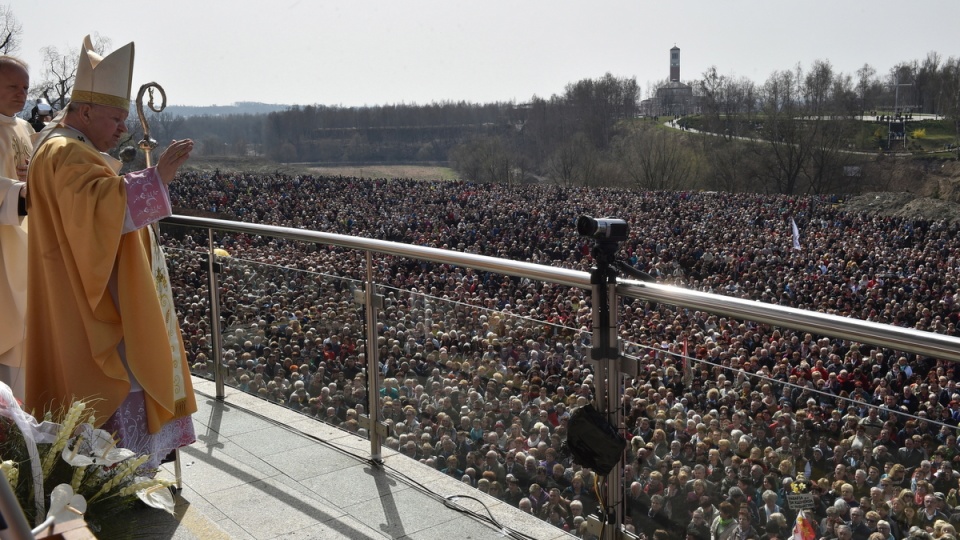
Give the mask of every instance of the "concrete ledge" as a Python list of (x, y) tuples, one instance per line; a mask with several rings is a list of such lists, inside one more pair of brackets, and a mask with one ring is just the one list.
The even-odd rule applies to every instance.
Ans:
[[(219, 530), (236, 538), (394, 538), (431, 540), (437, 538), (503, 538), (502, 529), (464, 514), (463, 510), (494, 519), (502, 526), (542, 540), (569, 539), (576, 537), (384, 446), (381, 452), (382, 466), (370, 462), (371, 448), (369, 440), (230, 387), (225, 389), (225, 399), (216, 401), (214, 381), (193, 377), (199, 411), (194, 417), (198, 436), (197, 443), (181, 451), (185, 487), (183, 497), (195, 513), (203, 516)], [(162, 475), (172, 477), (172, 464), (167, 464)], [(442, 499), (459, 496), (449, 505)]]

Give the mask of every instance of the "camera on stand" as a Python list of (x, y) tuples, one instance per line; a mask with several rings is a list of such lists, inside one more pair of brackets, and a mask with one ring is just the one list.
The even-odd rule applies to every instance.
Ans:
[(621, 243), (627, 240), (629, 236), (629, 226), (624, 220), (610, 217), (600, 218), (593, 218), (582, 214), (578, 219), (576, 225), (578, 234), (584, 237), (593, 239), (595, 244), (591, 252), (593, 257), (601, 267), (610, 267), (621, 272), (634, 279), (650, 282), (656, 281), (652, 276), (617, 259), (616, 255)]
[(615, 218), (594, 218), (583, 215), (577, 219), (577, 231), (581, 236), (590, 237), (599, 240), (604, 240), (612, 242), (622, 242), (628, 239), (629, 232), (629, 228), (627, 223), (623, 220)]
[(594, 469), (602, 476), (610, 476), (607, 498), (612, 503), (602, 508), (604, 522), (615, 523), (617, 493), (621, 492), (619, 475), (623, 472), (618, 467), (623, 457), (626, 441), (619, 431), (620, 421), (618, 417), (619, 387), (619, 349), (614, 330), (616, 314), (614, 302), (618, 263), (616, 256), (622, 242), (628, 239), (630, 229), (624, 220), (613, 218), (595, 218), (581, 215), (576, 222), (578, 234), (593, 240), (592, 254), (594, 266), (591, 270), (593, 325), (594, 338), (590, 356), (595, 365), (596, 403), (573, 409), (564, 449), (572, 453), (575, 463)]

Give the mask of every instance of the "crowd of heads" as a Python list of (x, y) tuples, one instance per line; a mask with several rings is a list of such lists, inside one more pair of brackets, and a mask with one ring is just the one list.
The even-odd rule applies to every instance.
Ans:
[[(587, 290), (389, 256), (374, 256), (373, 279), (383, 286), (384, 305), (377, 313), (376, 344), (367, 343), (362, 312), (354, 297), (365, 274), (365, 253), (250, 235), (225, 235), (217, 241), (230, 255), (218, 277), (227, 383), (362, 434), (361, 419), (374, 406), (388, 427), (387, 446), (563, 528), (582, 534), (584, 516), (597, 511), (596, 475), (562, 450), (571, 411), (593, 400), (596, 380), (588, 361), (592, 308)], [(957, 522), (957, 425), (960, 420), (960, 374), (949, 361), (660, 304), (626, 298), (619, 303), (618, 333), (639, 369), (624, 381), (622, 409), (628, 443), (623, 480), (627, 524), (650, 539), (790, 536), (797, 514), (788, 496), (795, 488), (813, 494), (814, 504), (806, 513), (815, 537), (891, 540), (924, 534), (952, 540)], [(839, 198), (717, 193), (612, 191), (574, 188), (305, 176), (189, 173), (172, 187), (173, 206), (251, 222), (362, 236), (583, 270), (591, 267), (591, 241), (576, 234), (577, 216), (614, 216), (630, 223), (631, 235), (618, 252), (625, 263), (669, 285), (956, 336), (959, 237), (957, 224), (850, 213)], [(171, 277), (190, 361), (198, 375), (213, 373), (205, 233), (164, 227)], [(376, 347), (382, 386), (378, 396), (367, 395), (367, 352)], [(790, 220), (798, 224), (800, 249), (795, 249)]]

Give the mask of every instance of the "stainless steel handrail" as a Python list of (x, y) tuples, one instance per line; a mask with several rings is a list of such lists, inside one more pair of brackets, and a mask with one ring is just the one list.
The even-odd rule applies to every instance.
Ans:
[(374, 252), (466, 267), (586, 289), (590, 289), (589, 274), (585, 272), (493, 257), (360, 237), (266, 225), (183, 216), (173, 216), (163, 220), (164, 224), (198, 227), (238, 233), (268, 236)]
[(616, 287), (619, 295), (716, 313), (738, 319), (754, 321), (891, 348), (895, 350), (960, 362), (960, 339), (940, 334), (782, 306), (685, 289), (672, 286), (621, 279)]

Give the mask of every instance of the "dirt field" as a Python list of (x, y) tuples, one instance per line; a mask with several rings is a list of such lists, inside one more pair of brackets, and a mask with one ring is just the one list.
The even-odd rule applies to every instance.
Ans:
[(914, 219), (920, 218), (933, 221), (942, 219), (952, 223), (960, 220), (960, 204), (938, 199), (919, 197), (915, 194), (900, 192), (873, 192), (853, 197), (846, 201), (845, 209), (855, 212), (861, 212), (883, 216), (893, 216)]
[(846, 203), (846, 208), (855, 212), (863, 212), (885, 216), (894, 216), (917, 219), (938, 220), (942, 219), (952, 223), (960, 221), (960, 163), (953, 161), (936, 162), (926, 164), (904, 159), (901, 163), (895, 163), (885, 171), (890, 181), (885, 191), (875, 191), (852, 197)]
[(371, 165), (367, 166), (303, 167), (308, 171), (314, 174), (332, 176), (342, 175), (346, 176), (372, 178), (406, 178), (420, 180), (457, 180), (458, 176), (451, 168), (436, 166), (400, 165)]
[(419, 180), (455, 180), (459, 176), (449, 167), (417, 165), (331, 166), (317, 167), (299, 163), (282, 164), (259, 158), (199, 157), (187, 163), (186, 168), (210, 173), (218, 168), (224, 171), (241, 171), (258, 174), (271, 174), (277, 172), (288, 174), (312, 174), (332, 176), (338, 175), (371, 178), (407, 178)]

